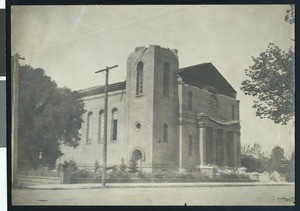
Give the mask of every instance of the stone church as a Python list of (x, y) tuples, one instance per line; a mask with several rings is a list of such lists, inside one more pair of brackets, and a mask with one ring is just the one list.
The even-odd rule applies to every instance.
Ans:
[[(120, 164), (123, 157), (126, 163), (132, 158), (141, 161), (142, 167), (146, 172), (158, 168), (171, 168), (190, 169), (214, 165), (221, 166), (237, 167), (241, 165), (240, 138), (239, 102), (236, 98), (236, 91), (210, 62), (179, 69), (177, 50), (170, 49), (155, 45), (147, 47), (138, 47), (128, 56), (126, 81), (108, 85), (108, 135), (107, 158), (108, 166)], [(81, 130), (81, 141), (79, 146), (75, 149), (64, 146), (60, 147), (64, 155), (59, 161), (74, 159), (78, 166), (93, 166), (97, 159), (101, 166), (102, 160), (104, 129), (104, 86), (97, 86), (78, 91), (84, 101), (87, 112), (84, 117), (84, 123)]]

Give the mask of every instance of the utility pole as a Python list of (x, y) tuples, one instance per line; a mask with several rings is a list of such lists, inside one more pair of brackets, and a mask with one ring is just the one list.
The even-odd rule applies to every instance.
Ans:
[(11, 142), (12, 152), (12, 187), (13, 187), (17, 186), (17, 182), (18, 162), (18, 99), (19, 79), (19, 59), (25, 60), (25, 58), (20, 56), (17, 52), (12, 58), (12, 64), (11, 73), (12, 90), (11, 94), (12, 98), (12, 122), (11, 120), (12, 126)]
[(107, 157), (107, 123), (108, 105), (108, 86), (109, 70), (114, 68), (118, 67), (118, 65), (114, 65), (116, 66), (106, 67), (106, 68), (95, 72), (95, 73), (106, 72), (105, 87), (105, 97), (104, 114), (104, 135), (103, 152), (103, 161), (102, 178), (102, 186), (106, 186), (106, 175)]

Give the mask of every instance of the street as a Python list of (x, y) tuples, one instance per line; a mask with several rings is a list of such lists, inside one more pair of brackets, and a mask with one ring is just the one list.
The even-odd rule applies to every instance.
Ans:
[(39, 190), (27, 189), (12, 189), (12, 205), (186, 205), (227, 205), (272, 205), (293, 206), (294, 197), (295, 193), (293, 184), (287, 186), (244, 186), (222, 187), (138, 187), (134, 188), (130, 187), (119, 187), (88, 189)]

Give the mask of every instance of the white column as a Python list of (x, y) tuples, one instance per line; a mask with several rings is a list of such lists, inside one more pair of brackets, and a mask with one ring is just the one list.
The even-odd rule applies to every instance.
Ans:
[(223, 153), (222, 157), (223, 161), (223, 165), (225, 166), (228, 165), (227, 152), (227, 143), (226, 145), (227, 141), (227, 135), (226, 130), (223, 130), (222, 137), (223, 135), (223, 140), (221, 141), (223, 141), (222, 145)]
[(183, 139), (182, 135), (184, 134), (182, 132), (183, 128), (182, 128), (183, 126), (181, 122), (179, 125), (179, 169), (182, 169), (183, 167), (182, 158), (183, 160)]
[(217, 154), (216, 150), (216, 146), (217, 148), (216, 143), (217, 135), (217, 131), (214, 127), (212, 130), (212, 138), (211, 142), (212, 140), (211, 147), (212, 147), (211, 149), (212, 157), (211, 155), (212, 159), (212, 164), (215, 165), (216, 165), (216, 152)]
[(203, 128), (199, 128), (199, 147), (200, 161), (200, 165), (205, 165), (206, 163), (206, 129), (202, 127)]

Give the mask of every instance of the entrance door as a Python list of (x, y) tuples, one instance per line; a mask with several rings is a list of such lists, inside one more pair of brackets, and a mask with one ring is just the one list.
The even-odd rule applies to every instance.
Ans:
[(141, 160), (142, 160), (142, 154), (140, 150), (137, 149), (133, 151), (132, 155), (132, 159), (136, 161)]

